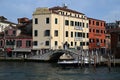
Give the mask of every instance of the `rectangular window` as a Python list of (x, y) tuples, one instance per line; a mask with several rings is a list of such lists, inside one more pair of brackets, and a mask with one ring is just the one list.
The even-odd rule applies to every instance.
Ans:
[(89, 39), (89, 43), (92, 43), (92, 39)]
[(91, 20), (89, 20), (89, 24), (91, 24)]
[(49, 46), (49, 41), (46, 41), (45, 44), (47, 46)]
[(49, 18), (46, 18), (46, 24), (49, 24), (50, 23)]
[(87, 33), (87, 39), (89, 37), (89, 33)]
[(99, 26), (99, 22), (96, 22), (96, 26)]
[(72, 26), (74, 26), (74, 21), (71, 21), (70, 24)]
[(73, 46), (73, 42), (71, 42), (71, 46)]
[(54, 32), (54, 36), (58, 36), (58, 30), (55, 30)]
[(80, 26), (79, 22), (77, 22), (77, 25)]
[(89, 42), (86, 42), (86, 46), (90, 45), (89, 44)]
[(83, 22), (83, 28), (85, 26)]
[(38, 31), (36, 30), (34, 30), (34, 35), (35, 37), (38, 36)]
[(89, 32), (91, 32), (91, 29), (89, 29)]
[(104, 43), (106, 43), (106, 40), (104, 38)]
[(55, 24), (58, 24), (58, 20), (59, 19), (55, 18)]
[(35, 24), (38, 24), (38, 18), (35, 18)]
[(80, 27), (81, 26), (81, 22), (79, 22)]
[(75, 42), (75, 47), (77, 44), (77, 42)]
[(66, 37), (68, 37), (68, 31), (66, 31)]
[(96, 30), (96, 33), (99, 33), (99, 30)]
[(76, 20), (75, 22), (75, 26), (78, 26)]
[(16, 33), (15, 29), (13, 32), (13, 35), (17, 34)]
[(20, 47), (22, 46), (22, 42), (23, 41), (19, 40), (17, 41), (17, 45), (15, 46)]
[(45, 30), (44, 36), (45, 35), (46, 36), (50, 36), (50, 30)]
[(80, 42), (80, 46), (82, 46), (83, 42)]
[(79, 35), (80, 33), (80, 37), (82, 37), (82, 33), (80, 31)]
[(85, 38), (85, 33), (83, 33), (83, 38)]
[(88, 28), (88, 23), (86, 23), (86, 28)]
[(79, 33), (79, 37), (82, 37), (82, 33), (80, 31)]
[(34, 46), (37, 46), (38, 44), (37, 40), (36, 42), (35, 40), (33, 43)]
[(69, 20), (65, 20), (65, 25), (69, 26), (67, 25), (69, 25)]
[(78, 37), (81, 37), (81, 32), (78, 32)]
[(99, 42), (99, 39), (97, 37), (96, 42)]
[(26, 47), (31, 47), (31, 42), (32, 41), (28, 40), (26, 42)]
[(58, 44), (57, 40), (56, 42), (55, 40), (55, 46), (59, 45)]
[(83, 46), (85, 46), (85, 42), (83, 42)]
[(75, 38), (77, 35), (76, 36), (77, 32), (75, 32), (75, 33)]
[(15, 40), (6, 40), (6, 45), (14, 45), (15, 41), (14, 43)]
[(71, 37), (73, 37), (73, 32), (71, 32)]

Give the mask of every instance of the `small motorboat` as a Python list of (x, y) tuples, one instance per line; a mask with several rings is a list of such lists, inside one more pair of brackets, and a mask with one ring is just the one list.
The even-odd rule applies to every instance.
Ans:
[(59, 63), (57, 64), (63, 67), (68, 67), (75, 66), (73, 67), (80, 65), (77, 63), (80, 63), (76, 60), (62, 60), (64, 61), (60, 61), (56, 62)]
[(62, 60), (61, 62), (61, 60), (57, 62), (59, 65), (64, 66), (74, 66), (85, 65), (94, 64), (94, 60), (92, 58), (89, 62), (89, 58), (87, 57), (85, 57), (85, 58), (81, 60), (82, 59), (78, 60)]

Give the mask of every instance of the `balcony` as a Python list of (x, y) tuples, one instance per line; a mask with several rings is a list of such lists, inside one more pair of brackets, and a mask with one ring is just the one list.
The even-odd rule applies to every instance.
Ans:
[(75, 26), (74, 29), (77, 30), (82, 30), (84, 29), (80, 26)]
[(82, 37), (75, 37), (75, 41), (81, 41), (82, 39)]

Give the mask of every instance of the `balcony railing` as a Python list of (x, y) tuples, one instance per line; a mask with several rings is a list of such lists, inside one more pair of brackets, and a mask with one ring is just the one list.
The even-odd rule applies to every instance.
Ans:
[(74, 29), (78, 30), (82, 30), (84, 29), (80, 26), (75, 26)]
[(81, 41), (82, 39), (82, 37), (75, 37), (75, 41)]

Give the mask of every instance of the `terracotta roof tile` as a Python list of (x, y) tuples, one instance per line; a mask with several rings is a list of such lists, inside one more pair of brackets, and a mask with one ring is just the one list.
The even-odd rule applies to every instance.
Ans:
[(53, 7), (49, 9), (55, 12), (55, 10), (61, 10), (71, 12), (78, 14), (86, 15), (82, 13), (74, 10), (62, 7), (56, 6), (58, 7)]

